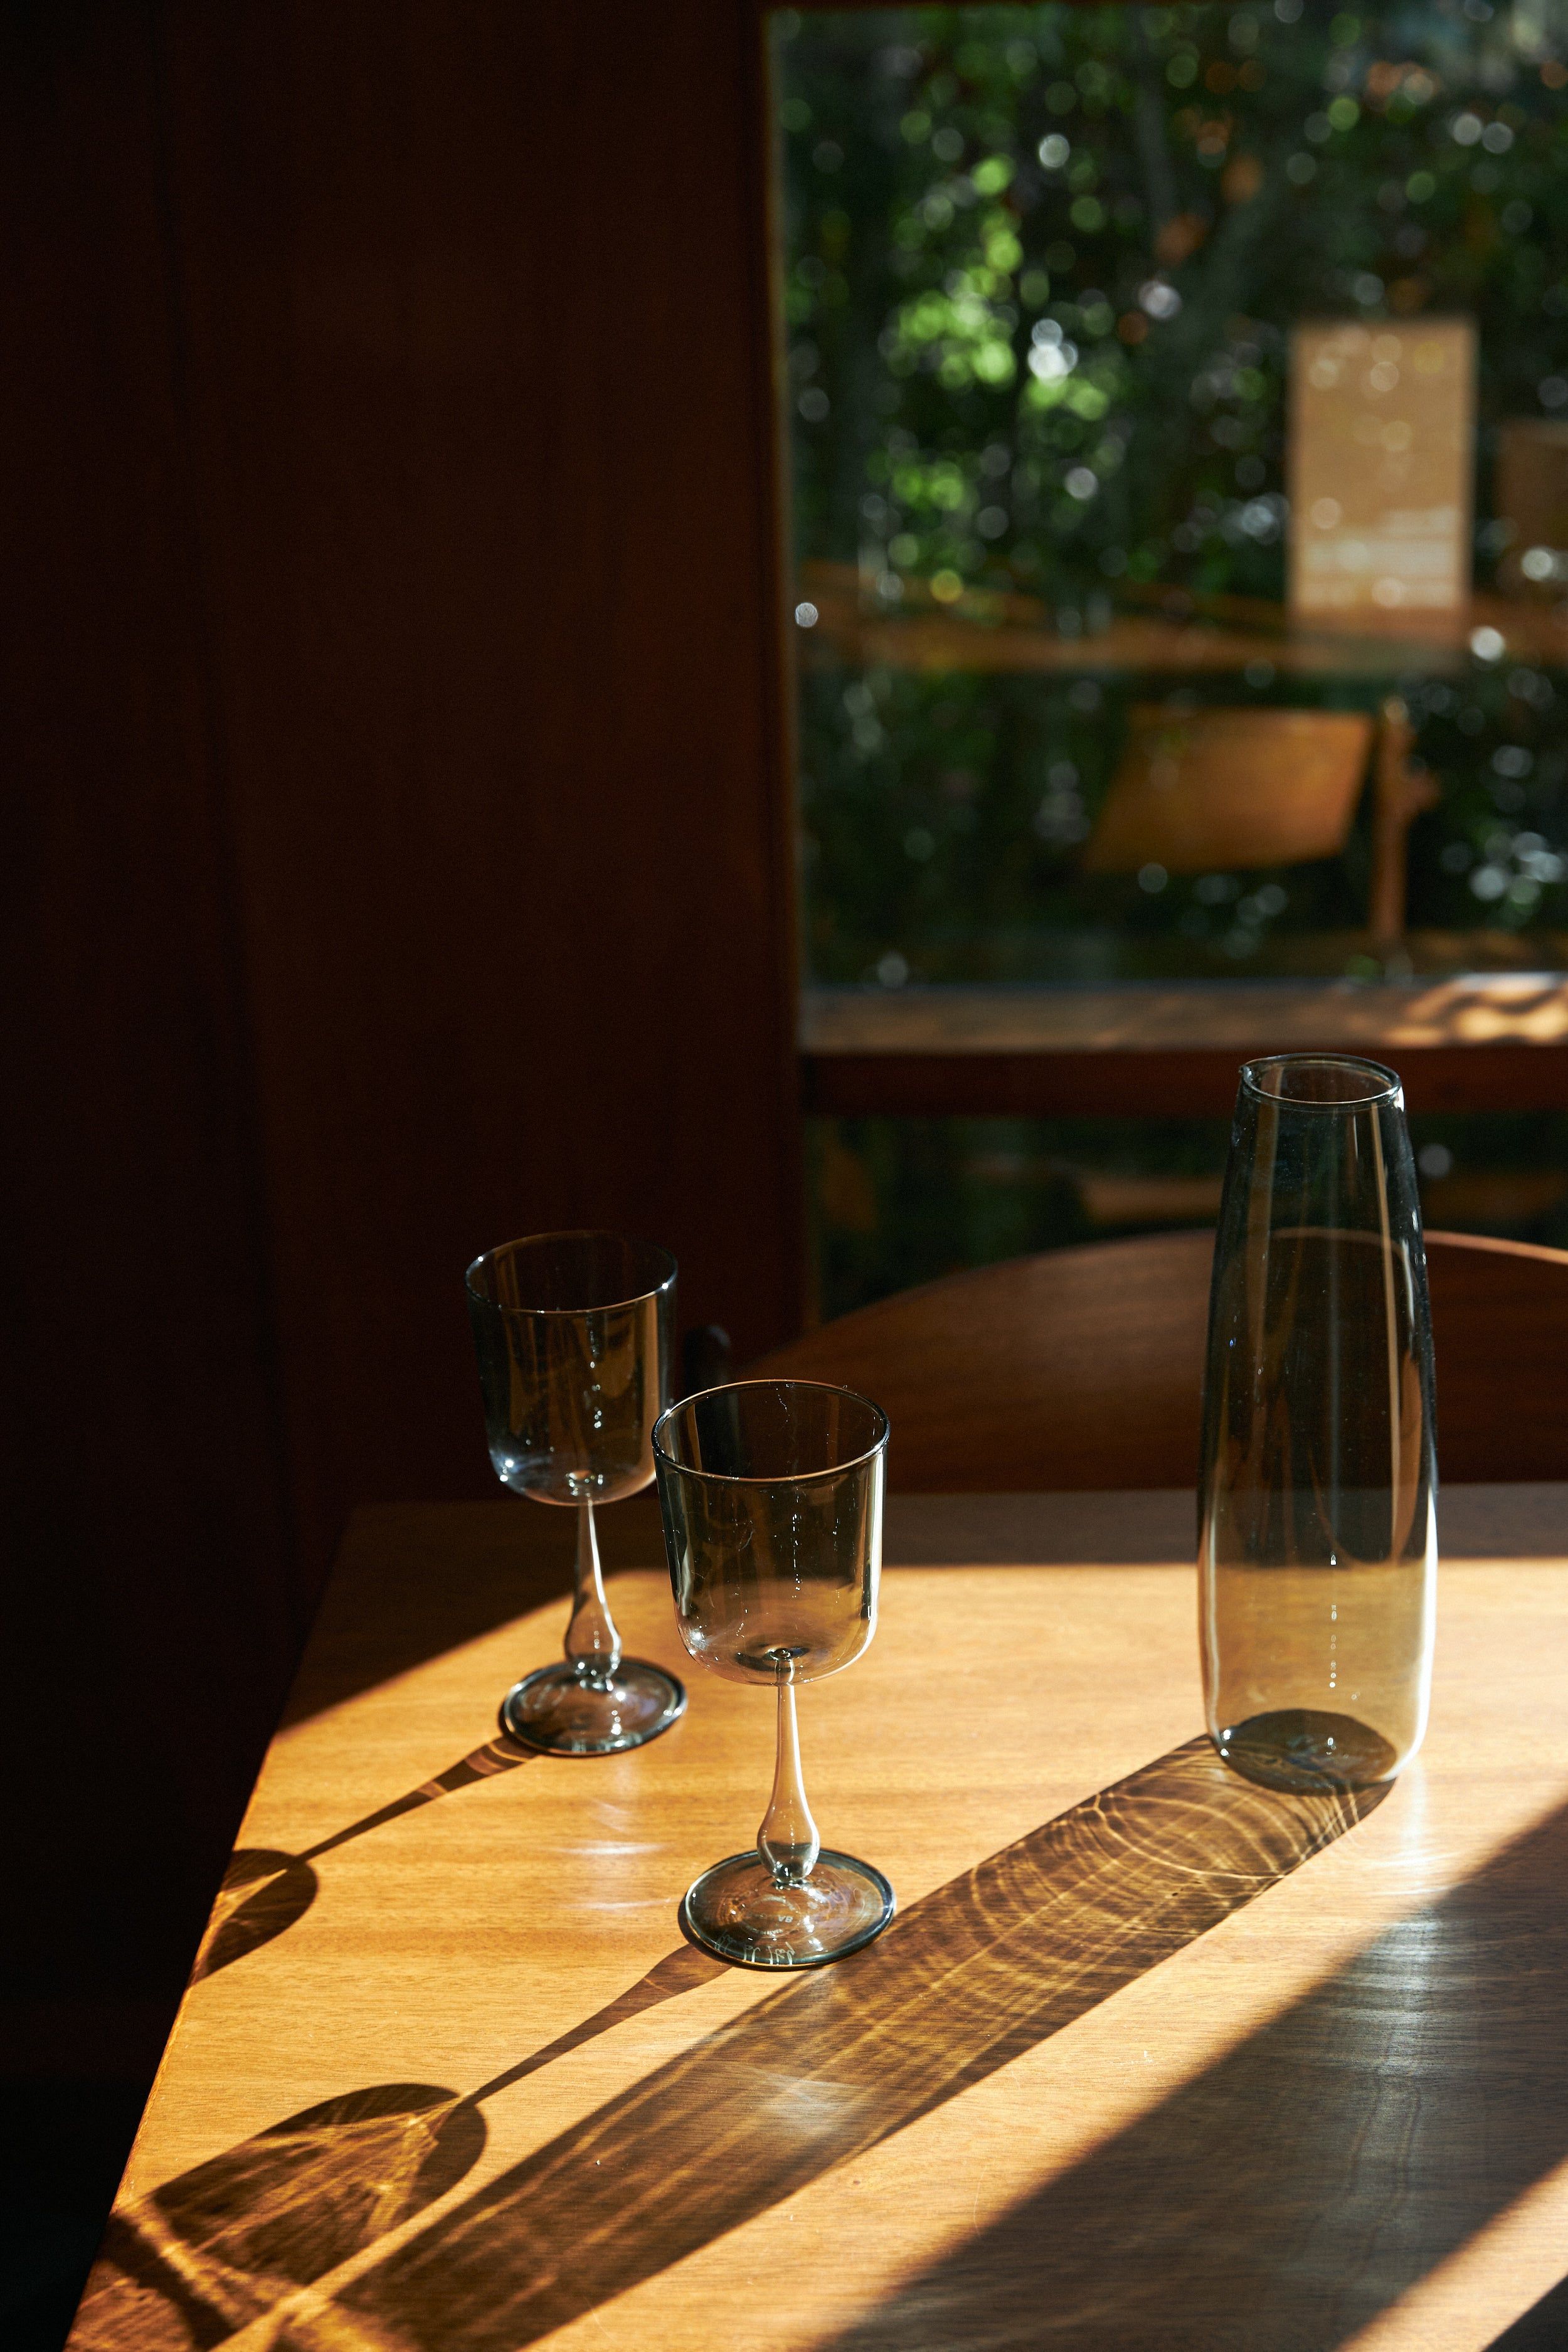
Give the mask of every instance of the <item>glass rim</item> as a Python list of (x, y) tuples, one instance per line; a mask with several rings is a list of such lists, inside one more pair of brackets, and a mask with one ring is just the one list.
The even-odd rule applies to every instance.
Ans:
[[(671, 1253), (660, 1246), (608, 1228), (574, 1228), (552, 1230), (516, 1237), (490, 1246), (478, 1254), (465, 1270), (465, 1287), (469, 1299), (501, 1315), (535, 1318), (549, 1317), (572, 1318), (620, 1311), (660, 1297), (671, 1289), (679, 1275), (678, 1264)], [(476, 1270), (510, 1252), (538, 1244), (567, 1241), (610, 1241), (641, 1251), (667, 1265), (668, 1272), (655, 1285), (619, 1298), (578, 1307), (512, 1306), (489, 1297), (475, 1286)]]
[[(750, 1381), (720, 1382), (673, 1402), (658, 1418), (651, 1432), (651, 1446), (657, 1460), (682, 1476), (733, 1486), (797, 1486), (841, 1476), (885, 1454), (891, 1427), (887, 1412), (860, 1392), (833, 1382), (764, 1377)], [(806, 1391), (849, 1399), (868, 1409), (880, 1424), (879, 1433), (869, 1446), (845, 1461), (814, 1470), (761, 1475), (705, 1470), (677, 1460), (661, 1442), (661, 1432), (679, 1412), (709, 1397), (762, 1388)]]
[[(1239, 1076), (1243, 1088), (1258, 1099), (1276, 1105), (1286, 1104), (1293, 1110), (1335, 1112), (1365, 1108), (1395, 1101), (1402, 1094), (1402, 1081), (1395, 1070), (1368, 1056), (1323, 1049), (1255, 1056), (1239, 1066)], [(1258, 1073), (1308, 1066), (1359, 1073), (1373, 1082), (1363, 1094), (1329, 1099), (1272, 1092), (1259, 1083)]]

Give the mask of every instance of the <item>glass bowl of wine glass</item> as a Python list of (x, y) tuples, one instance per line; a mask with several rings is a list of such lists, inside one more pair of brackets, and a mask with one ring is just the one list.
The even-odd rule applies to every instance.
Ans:
[(655, 1426), (653, 1447), (678, 1622), (687, 1653), (724, 1679), (774, 1687), (777, 1709), (777, 1759), (773, 1794), (753, 1849), (715, 1864), (690, 1886), (681, 1906), (681, 1923), (694, 1940), (728, 1960), (770, 1969), (816, 1966), (865, 1946), (892, 1917), (896, 1899), (886, 1877), (868, 1863), (821, 1845), (802, 1782), (795, 1695), (798, 1686), (842, 1671), (862, 1654), (875, 1634), (889, 1422), (878, 1406), (850, 1391), (817, 1383), (767, 1379), (711, 1389), (669, 1408)]

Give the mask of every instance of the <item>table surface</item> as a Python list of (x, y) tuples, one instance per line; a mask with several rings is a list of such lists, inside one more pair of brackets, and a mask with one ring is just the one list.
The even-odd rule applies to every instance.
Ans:
[(837, 1967), (785, 1979), (725, 1968), (681, 1941), (674, 1907), (700, 1866), (751, 1842), (772, 1773), (769, 1696), (700, 1675), (681, 1658), (646, 1499), (602, 1515), (626, 1646), (689, 1674), (688, 1716), (647, 1749), (611, 1759), (529, 1759), (492, 1733), (501, 1688), (559, 1649), (569, 1529), (523, 1503), (375, 1510), (355, 1520), (283, 1727), (270, 1748), (69, 2344), (133, 2352), (226, 2345), (307, 2352), (509, 2352), (526, 2345), (968, 2352), (1009, 2346), (1482, 2348), (1568, 2342), (1568, 1488), (1494, 1488), (1447, 1495), (1434, 1708), (1425, 1751), (1381, 1801), (1274, 1797), (1227, 1774), (1201, 1737), (1189, 1496), (923, 1498), (893, 1505), (878, 1639), (855, 1669), (803, 1695), (806, 1779), (824, 1838), (884, 1867), (901, 1907), (881, 1941)]

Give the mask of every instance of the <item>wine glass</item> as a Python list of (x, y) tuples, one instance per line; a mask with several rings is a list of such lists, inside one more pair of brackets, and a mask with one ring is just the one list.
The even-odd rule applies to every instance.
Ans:
[(504, 1244), (475, 1258), (465, 1284), (478, 1357), (490, 1457), (499, 1479), (511, 1491), (577, 1512), (575, 1595), (561, 1663), (528, 1675), (509, 1691), (500, 1709), (502, 1730), (531, 1748), (563, 1755), (599, 1755), (637, 1747), (668, 1727), (687, 1705), (682, 1683), (653, 1664), (625, 1657), (605, 1594), (596, 1541), (594, 1507), (646, 1488), (654, 1476), (651, 1429), (668, 1397), (677, 1267), (668, 1252), (610, 1232), (547, 1233)]
[(865, 1946), (892, 1917), (896, 1901), (888, 1880), (870, 1864), (821, 1846), (801, 1780), (795, 1686), (842, 1670), (864, 1652), (876, 1628), (888, 1420), (878, 1406), (847, 1391), (812, 1382), (768, 1380), (717, 1387), (674, 1405), (656, 1424), (653, 1442), (667, 1549), (681, 1638), (688, 1653), (727, 1679), (777, 1686), (777, 1760), (773, 1793), (753, 1850), (721, 1861), (697, 1879), (681, 1903), (681, 1923), (694, 1939), (726, 1960), (771, 1969), (818, 1965)]
[(1430, 1690), (1436, 1554), (1432, 1342), (1417, 1186), (1397, 1075), (1361, 1057), (1304, 1054), (1266, 1058), (1243, 1066), (1216, 1241), (1211, 1298), (1200, 1492), (1200, 1613), (1208, 1729), (1221, 1755), (1245, 1776), (1279, 1788), (1363, 1787), (1394, 1778), (1421, 1744)]

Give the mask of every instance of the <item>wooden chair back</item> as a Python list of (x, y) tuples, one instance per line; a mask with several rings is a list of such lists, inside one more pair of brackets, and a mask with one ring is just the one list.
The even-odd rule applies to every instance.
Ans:
[[(760, 1360), (751, 1373), (834, 1381), (873, 1397), (890, 1415), (889, 1484), (900, 1492), (1048, 1491), (1184, 1486), (1195, 1482), (1212, 1233), (1167, 1234), (1068, 1249), (957, 1274), (841, 1318)], [(1568, 1253), (1458, 1234), (1426, 1234), (1436, 1367), (1439, 1475), (1463, 1482), (1568, 1479)]]
[(1373, 735), (1373, 721), (1367, 714), (1269, 709), (1216, 709), (1175, 715), (1153, 706), (1138, 706), (1131, 712), (1127, 746), (1081, 859), (1086, 873), (1129, 873), (1153, 862), (1174, 875), (1291, 865), (1334, 856), (1343, 849), (1359, 800)]

